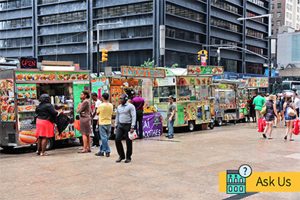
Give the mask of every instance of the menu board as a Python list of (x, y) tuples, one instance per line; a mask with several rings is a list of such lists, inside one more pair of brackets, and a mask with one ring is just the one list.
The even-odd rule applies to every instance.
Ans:
[(194, 85), (198, 86), (199, 85), (208, 85), (212, 84), (212, 78), (210, 77), (178, 77), (177, 76), (176, 81), (177, 86), (185, 86)]
[(267, 88), (269, 85), (268, 78), (260, 77), (256, 77), (254, 78), (248, 78), (247, 81), (247, 86), (251, 88), (251, 87), (258, 88)]
[(15, 112), (14, 92), (14, 83), (12, 79), (3, 79), (5, 80), (0, 80), (0, 98), (1, 116), (1, 121), (4, 122), (14, 122), (16, 117)]
[(16, 81), (68, 81), (85, 80), (89, 80), (89, 73), (87, 72), (49, 72), (29, 71), (17, 71), (16, 74)]
[(17, 99), (21, 99), (26, 98), (36, 99), (37, 97), (37, 89), (36, 84), (16, 84), (17, 94)]
[(122, 76), (127, 77), (136, 77), (159, 78), (163, 78), (167, 75), (166, 74), (164, 69), (162, 69), (151, 68), (141, 67), (125, 66), (121, 66), (121, 72)]
[(220, 66), (199, 66), (189, 65), (187, 66), (188, 70), (188, 75), (219, 75), (224, 73), (224, 68)]

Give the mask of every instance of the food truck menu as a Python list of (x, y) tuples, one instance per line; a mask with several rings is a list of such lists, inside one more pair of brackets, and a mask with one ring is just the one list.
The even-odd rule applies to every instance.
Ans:
[(1, 120), (3, 122), (14, 122), (15, 120), (15, 110), (14, 91), (14, 87), (13, 80), (11, 79), (3, 79), (5, 80), (0, 80), (0, 94)]

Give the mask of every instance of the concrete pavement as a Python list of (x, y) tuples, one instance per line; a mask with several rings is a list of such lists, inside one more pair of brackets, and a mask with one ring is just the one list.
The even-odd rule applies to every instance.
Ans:
[[(300, 136), (296, 137), (294, 142), (287, 142), (283, 141), (284, 129), (278, 128), (274, 130), (273, 140), (262, 140), (261, 134), (257, 133), (254, 124), (240, 124), (221, 127), (210, 130), (191, 133), (176, 134), (174, 140), (169, 140), (162, 137), (134, 141), (134, 150), (132, 163), (128, 164), (114, 162), (118, 158), (113, 141), (111, 141), (112, 154), (110, 158), (93, 156), (97, 149), (91, 154), (77, 154), (78, 147), (51, 150), (49, 157), (38, 157), (34, 153), (16, 154), (0, 154), (0, 199), (4, 200), (17, 199), (31, 200), (40, 199), (46, 200), (51, 199), (97, 199), (106, 200), (168, 199), (172, 200), (179, 199), (195, 200), (204, 199), (224, 199), (233, 196), (218, 192), (218, 173), (230, 169), (237, 169), (241, 164), (248, 163), (254, 171), (300, 171)], [(259, 193), (248, 196), (244, 199), (300, 199), (300, 193)]]

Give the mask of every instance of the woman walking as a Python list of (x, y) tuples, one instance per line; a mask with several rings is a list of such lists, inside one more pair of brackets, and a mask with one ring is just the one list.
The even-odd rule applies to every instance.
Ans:
[(275, 95), (271, 95), (267, 98), (269, 99), (266, 103), (266, 112), (265, 116), (266, 122), (267, 123), (266, 127), (264, 131), (263, 137), (266, 139), (268, 134), (268, 139), (272, 139), (272, 136), (273, 122), (275, 119), (275, 115), (278, 118), (276, 106), (276, 97)]
[(279, 94), (277, 96), (276, 103), (276, 107), (277, 113), (276, 117), (277, 116), (275, 120), (275, 124), (274, 126), (276, 129), (277, 125), (279, 126), (281, 119), (282, 121), (281, 117), (282, 107), (281, 102), (281, 98)]
[(286, 100), (283, 106), (285, 122), (286, 122), (286, 134), (284, 138), (284, 140), (287, 140), (288, 136), (290, 141), (295, 141), (292, 139), (293, 125), (294, 121), (297, 117), (297, 115), (295, 107), (293, 103), (292, 102), (292, 98), (290, 97), (286, 97)]
[(91, 152), (90, 147), (90, 139), (89, 137), (92, 131), (91, 128), (91, 109), (90, 100), (89, 102), (90, 95), (88, 91), (83, 91), (81, 94), (80, 98), (81, 100), (81, 104), (79, 104), (77, 109), (77, 113), (79, 113), (80, 119), (80, 131), (82, 135), (83, 145), (83, 150), (77, 153), (86, 153)]
[(54, 106), (50, 103), (51, 101), (50, 96), (47, 94), (42, 94), (39, 99), (40, 103), (36, 109), (37, 118), (36, 123), (36, 136), (38, 139), (38, 147), (37, 154), (41, 156), (45, 156), (49, 154), (45, 153), (47, 142), (48, 139), (54, 137), (54, 122), (58, 114), (58, 113), (54, 108)]

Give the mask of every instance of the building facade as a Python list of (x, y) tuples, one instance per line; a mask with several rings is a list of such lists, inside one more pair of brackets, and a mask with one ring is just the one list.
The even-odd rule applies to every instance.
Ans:
[(284, 27), (284, 26), (292, 28), (295, 30), (300, 30), (300, 1), (298, 0), (272, 0), (271, 7), (271, 13), (273, 14), (272, 23), (272, 34), (278, 34), (280, 31), (280, 27)]
[[(112, 66), (115, 71), (122, 65), (140, 65), (145, 61), (154, 59), (156, 66), (170, 66), (176, 63), (180, 68), (189, 65), (199, 64), (197, 57), (197, 52), (202, 49), (208, 50), (209, 57), (208, 64), (217, 66), (217, 50), (216, 46), (231, 45), (246, 49), (266, 57), (268, 53), (268, 43), (267, 39), (268, 27), (268, 18), (263, 18), (240, 21), (236, 20), (241, 17), (251, 17), (269, 13), (270, 2), (263, 0), (228, 0), (224, 1), (214, 0), (112, 0), (32, 0), (27, 6), (23, 5), (26, 0), (14, 0), (15, 4), (0, 0), (0, 55), (7, 57), (32, 56), (42, 60), (70, 60), (80, 64), (83, 69), (97, 70), (97, 37), (99, 41), (100, 49), (105, 48), (109, 50), (107, 66)], [(240, 49), (221, 49), (221, 65), (225, 66), (226, 71), (241, 73), (263, 73), (263, 65), (267, 60)], [(11, 20), (20, 20), (27, 19), (29, 23), (25, 26), (13, 27), (7, 27)], [(8, 39), (21, 40), (24, 36), (30, 45), (10, 44)]]

